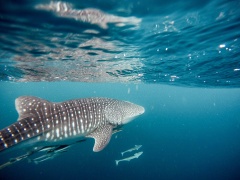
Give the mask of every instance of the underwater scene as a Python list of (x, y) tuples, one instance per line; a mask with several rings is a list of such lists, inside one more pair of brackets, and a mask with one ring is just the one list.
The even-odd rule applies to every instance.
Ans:
[(240, 180), (240, 27), (240, 0), (199, 0), (193, 1), (167, 0), (113, 0), (109, 1), (91, 0), (86, 1), (78, 0), (55, 1), (43, 0), (13, 0), (0, 2), (0, 180), (31, 179), (56, 179), (60, 180), (71, 179), (122, 179), (203, 180)]

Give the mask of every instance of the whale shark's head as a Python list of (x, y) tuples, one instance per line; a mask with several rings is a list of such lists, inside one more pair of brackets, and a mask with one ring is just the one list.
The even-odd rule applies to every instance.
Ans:
[(129, 122), (135, 118), (135, 117), (140, 115), (144, 113), (145, 111), (144, 107), (143, 107), (139, 105), (133, 104), (134, 103), (123, 101), (125, 102), (121, 102), (126, 105), (120, 107), (122, 108), (118, 109), (122, 112), (122, 122), (120, 123), (125, 124)]
[(144, 107), (137, 105), (127, 101), (122, 101), (114, 100), (114, 102), (107, 106), (105, 110), (105, 115), (107, 119), (111, 124), (118, 125), (126, 124), (127, 123), (134, 119), (135, 117), (140, 115), (144, 113), (145, 111)]

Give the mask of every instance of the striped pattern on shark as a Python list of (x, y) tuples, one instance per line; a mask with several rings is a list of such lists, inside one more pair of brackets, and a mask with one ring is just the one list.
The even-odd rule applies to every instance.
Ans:
[(95, 142), (93, 150), (95, 152), (101, 151), (109, 142), (111, 137), (113, 128), (123, 125), (127, 123), (137, 116), (144, 113), (144, 109), (143, 107), (130, 102), (107, 98), (86, 98), (67, 101), (59, 103), (55, 103), (35, 97), (27, 96), (23, 96), (15, 99), (15, 105), (19, 116), (18, 121), (0, 131), (0, 152), (19, 143), (24, 141), (33, 139), (32, 143), (41, 142), (50, 145), (56, 142), (84, 137), (90, 137), (95, 139)]

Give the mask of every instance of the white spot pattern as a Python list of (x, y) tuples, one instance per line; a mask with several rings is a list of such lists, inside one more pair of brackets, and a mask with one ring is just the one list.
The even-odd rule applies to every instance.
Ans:
[[(61, 103), (50, 103), (47, 101), (38, 98), (32, 97), (23, 96), (16, 100), (16, 107), (19, 114), (19, 121), (14, 124), (7, 129), (0, 131), (0, 144), (0, 148), (4, 146), (5, 148), (10, 146), (21, 141), (32, 137), (38, 135), (37, 139), (39, 140), (44, 139), (48, 141), (52, 140), (55, 141), (59, 139), (67, 138), (73, 136), (83, 136), (87, 135), (100, 126), (106, 124), (109, 119), (106, 119), (105, 112), (105, 108), (109, 106), (110, 107), (114, 103), (118, 102), (118, 101), (105, 98), (91, 98), (69, 101)], [(111, 117), (112, 122), (110, 123), (114, 123), (114, 117), (113, 113)], [(8, 137), (7, 141), (3, 141), (5, 137)], [(3, 138), (1, 133), (5, 133)]]

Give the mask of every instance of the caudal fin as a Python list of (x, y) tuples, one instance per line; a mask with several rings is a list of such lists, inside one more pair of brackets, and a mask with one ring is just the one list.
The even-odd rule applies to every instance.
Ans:
[(117, 167), (119, 162), (118, 160), (115, 160), (116, 164)]
[[(51, 102), (36, 97), (26, 96), (21, 96), (15, 100), (15, 103), (16, 109), (19, 115), (18, 121), (11, 125), (5, 128), (0, 131), (0, 151), (2, 151), (21, 142), (26, 140), (37, 136), (43, 133), (44, 129), (48, 129), (47, 127), (51, 125), (47, 124), (46, 120), (47, 115), (46, 117), (47, 112), (55, 113), (54, 108), (54, 107)], [(44, 108), (44, 113), (43, 111)]]

